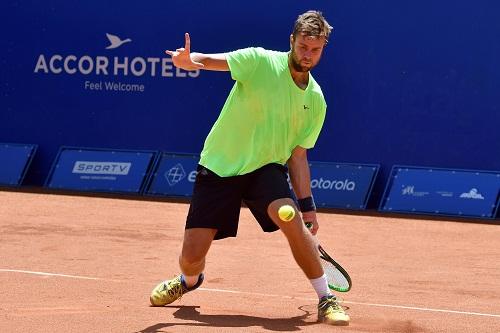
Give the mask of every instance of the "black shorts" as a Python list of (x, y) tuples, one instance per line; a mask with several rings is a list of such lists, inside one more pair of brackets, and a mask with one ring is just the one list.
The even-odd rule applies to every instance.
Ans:
[(199, 164), (185, 229), (196, 228), (210, 228), (218, 230), (214, 239), (220, 239), (228, 237), (235, 237), (237, 233), (240, 210), (243, 201), (248, 207), (260, 225), (263, 231), (272, 232), (279, 229), (267, 214), (267, 207), (272, 201), (282, 198), (293, 198), (287, 178), (287, 167), (272, 163), (264, 166), (250, 173), (244, 175), (228, 177), (221, 177)]

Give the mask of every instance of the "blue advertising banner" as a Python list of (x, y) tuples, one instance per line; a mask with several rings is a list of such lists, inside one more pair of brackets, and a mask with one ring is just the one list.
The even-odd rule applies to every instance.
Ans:
[(151, 180), (150, 184), (146, 190), (146, 194), (151, 195), (159, 195), (179, 197), (189, 197), (192, 195), (192, 191), (196, 175), (196, 170), (199, 159), (199, 155), (185, 154), (163, 153)]
[(311, 186), (317, 207), (333, 207), (353, 209), (365, 209), (370, 194), (379, 168), (379, 165), (317, 162), (310, 162), (311, 178)]
[(21, 185), (23, 179), (35, 154), (37, 147), (36, 145), (15, 144), (7, 143), (0, 143), (0, 185), (15, 186)]
[(391, 173), (390, 179), (383, 197), (379, 210), (395, 212), (433, 214), (485, 218), (495, 218), (497, 203), (500, 189), (500, 172), (465, 170), (458, 170), (404, 166), (394, 166)]
[[(345, 164), (320, 162), (311, 162), (311, 187), (318, 207), (337, 207), (355, 209), (364, 209), (378, 170), (378, 165)], [(196, 174), (196, 170), (200, 155), (186, 154), (164, 153), (157, 167), (146, 193), (150, 195), (159, 195), (185, 197), (191, 197)]]
[(113, 150), (70, 147), (62, 147), (58, 155), (44, 186), (54, 189), (61, 189), (102, 192), (142, 193), (146, 178), (156, 161), (157, 152), (153, 151)]

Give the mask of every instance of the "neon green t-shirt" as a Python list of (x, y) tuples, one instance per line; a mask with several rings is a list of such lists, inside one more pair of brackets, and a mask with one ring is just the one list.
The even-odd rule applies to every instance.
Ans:
[(232, 78), (236, 81), (228, 97), (218, 118), (207, 137), (201, 155), (200, 164), (222, 177), (241, 175), (251, 172), (267, 164), (274, 163), (285, 164), (291, 155), (293, 149), (298, 146), (308, 149), (313, 147), (323, 126), (326, 110), (326, 103), (320, 87), (310, 74), (307, 88), (303, 91), (293, 81), (288, 65), (288, 53), (266, 50), (262, 48), (247, 48), (228, 53), (226, 55)]

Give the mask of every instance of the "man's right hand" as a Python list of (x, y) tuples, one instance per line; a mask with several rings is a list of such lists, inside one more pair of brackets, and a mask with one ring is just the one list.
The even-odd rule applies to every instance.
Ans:
[(174, 51), (166, 50), (165, 53), (171, 56), (174, 66), (189, 71), (201, 69), (205, 67), (202, 63), (193, 61), (191, 58), (190, 45), (190, 38), (189, 33), (185, 33), (185, 44), (184, 48), (179, 48)]

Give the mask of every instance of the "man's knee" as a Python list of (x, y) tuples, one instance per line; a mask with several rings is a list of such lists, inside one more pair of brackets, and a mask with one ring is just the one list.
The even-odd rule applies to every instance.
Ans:
[[(269, 216), (282, 230), (295, 228), (301, 225), (302, 221), (301, 217), (295, 204), (293, 200), (289, 198), (281, 198), (277, 199), (270, 203), (267, 209), (267, 212)], [(288, 221), (282, 220), (279, 215), (279, 209), (286, 205), (291, 206), (294, 211), (294, 217)]]
[(217, 230), (213, 229), (194, 228), (185, 230), (184, 240), (181, 255), (179, 259), (181, 265), (196, 265), (202, 263), (210, 247)]

